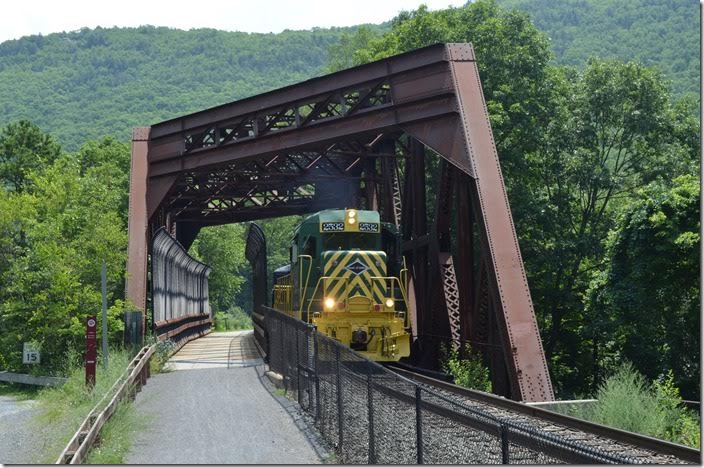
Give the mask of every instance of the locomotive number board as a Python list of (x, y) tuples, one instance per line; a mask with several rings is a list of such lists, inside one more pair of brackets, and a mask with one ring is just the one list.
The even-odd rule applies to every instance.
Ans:
[(380, 227), (379, 223), (369, 222), (361, 222), (353, 224), (347, 224), (342, 221), (335, 221), (331, 222), (321, 222), (320, 227), (320, 232), (355, 232), (376, 233), (380, 232)]
[(321, 224), (321, 231), (324, 232), (340, 232), (344, 231), (344, 222), (324, 222), (322, 223)]
[(359, 224), (359, 231), (362, 232), (379, 232), (379, 223), (361, 222)]

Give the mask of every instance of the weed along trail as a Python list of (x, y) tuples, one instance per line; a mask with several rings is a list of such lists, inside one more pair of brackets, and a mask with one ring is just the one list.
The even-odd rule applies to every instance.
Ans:
[(147, 420), (138, 434), (125, 461), (130, 464), (307, 464), (321, 463), (325, 453), (320, 449), (314, 435), (295, 412), (295, 405), (276, 391), (264, 374), (265, 366), (253, 342), (252, 330), (234, 332), (212, 333), (187, 344), (168, 361), (165, 372), (153, 376), (136, 398), (135, 409)]

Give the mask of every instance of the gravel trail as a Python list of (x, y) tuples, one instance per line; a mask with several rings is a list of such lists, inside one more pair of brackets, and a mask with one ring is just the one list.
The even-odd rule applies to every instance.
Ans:
[(35, 400), (18, 400), (8, 396), (0, 396), (0, 464), (24, 464), (37, 463), (39, 455), (39, 436), (32, 421), (38, 410)]

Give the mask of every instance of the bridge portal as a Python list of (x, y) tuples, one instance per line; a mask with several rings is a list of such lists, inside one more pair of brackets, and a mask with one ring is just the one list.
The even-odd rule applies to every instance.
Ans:
[[(298, 214), (348, 206), (380, 211), (383, 221), (396, 223), (404, 234), (403, 253), (410, 270), (409, 288), (416, 360), (422, 364), (436, 362), (439, 341), (469, 342), (489, 358), (494, 391), (524, 401), (546, 401), (554, 398), (528, 286), (471, 44), (437, 44), (142, 128), (133, 132), (130, 196), (127, 298), (143, 311), (147, 305), (147, 259), (153, 236), (162, 227), (188, 249), (202, 227)], [(428, 184), (437, 186), (434, 204), (428, 204)]]

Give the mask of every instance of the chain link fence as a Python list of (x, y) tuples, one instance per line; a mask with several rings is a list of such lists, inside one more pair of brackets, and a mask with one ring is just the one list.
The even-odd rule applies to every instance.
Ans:
[(316, 427), (344, 464), (543, 464), (576, 463), (623, 464), (636, 462), (631, 458), (610, 454), (526, 425), (499, 418), (469, 404), (400, 376), (331, 339), (316, 332), (312, 326), (282, 314), (271, 308), (263, 308), (268, 336), (268, 356), (270, 369), (283, 376), (285, 388), (294, 395), (302, 409), (314, 418)]

